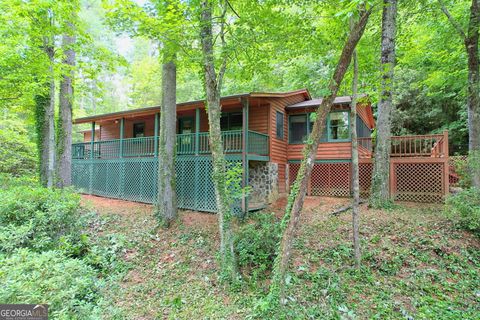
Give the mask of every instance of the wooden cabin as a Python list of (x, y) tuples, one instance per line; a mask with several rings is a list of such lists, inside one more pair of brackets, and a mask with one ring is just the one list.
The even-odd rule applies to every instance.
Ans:
[[(242, 185), (251, 187), (250, 195), (235, 205), (243, 211), (259, 209), (287, 192), (297, 173), (305, 140), (312, 127), (310, 116), (321, 103), (322, 99), (312, 99), (307, 89), (281, 93), (258, 92), (228, 96), (221, 99), (222, 109), (221, 125), (224, 151), (229, 164), (239, 164), (243, 167)], [(158, 106), (74, 119), (74, 124), (91, 124), (91, 130), (83, 132), (83, 141), (73, 144), (72, 174), (73, 184), (83, 192), (108, 197), (151, 203), (155, 202), (156, 194), (159, 120), (160, 115)], [(441, 201), (448, 191), (448, 134), (439, 135), (392, 137), (391, 194), (394, 199), (432, 202)], [(211, 172), (211, 158), (208, 139), (208, 119), (203, 100), (177, 104), (176, 172), (178, 204), (180, 208), (214, 212), (216, 208)], [(308, 189), (308, 195), (351, 196), (351, 130), (349, 117), (351, 96), (336, 97), (332, 110), (326, 121), (326, 129), (318, 149), (316, 162)], [(375, 126), (371, 105), (365, 96), (358, 105), (356, 122), (359, 141), (361, 192), (367, 196), (370, 186), (373, 153), (371, 133)]]

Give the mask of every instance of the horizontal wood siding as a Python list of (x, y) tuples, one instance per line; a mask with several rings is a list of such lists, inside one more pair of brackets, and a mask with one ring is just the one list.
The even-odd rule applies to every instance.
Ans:
[(249, 110), (249, 130), (250, 130), (266, 134), (268, 134), (268, 110), (269, 106), (264, 104), (265, 105), (254, 106), (256, 105), (250, 105)]
[[(270, 134), (269, 132), (270, 140), (270, 161), (279, 164), (278, 183), (279, 192), (282, 193), (286, 192), (285, 165), (287, 161), (288, 121), (288, 118), (285, 109), (285, 107), (305, 100), (305, 97), (301, 94), (285, 98), (272, 98), (268, 100), (270, 104), (270, 117), (269, 126)], [(276, 111), (282, 112), (284, 115), (284, 130), (283, 139), (278, 139), (276, 136)]]
[[(351, 159), (351, 142), (330, 142), (328, 143), (320, 143), (317, 151), (316, 160), (342, 159)], [(288, 160), (298, 160), (302, 159), (302, 154), (305, 144), (288, 144)]]

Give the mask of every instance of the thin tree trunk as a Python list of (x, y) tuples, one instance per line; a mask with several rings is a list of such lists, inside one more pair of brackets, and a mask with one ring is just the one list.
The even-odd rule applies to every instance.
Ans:
[(156, 212), (157, 218), (163, 227), (169, 227), (170, 223), (177, 218), (176, 188), (175, 190), (175, 156), (176, 134), (176, 69), (175, 58), (170, 54), (166, 54), (162, 68), (162, 97), (160, 127), (158, 163), (158, 194)]
[[(59, 102), (59, 112), (58, 145), (57, 152), (58, 156), (57, 161), (57, 179), (56, 183), (59, 188), (67, 187), (71, 185), (71, 181), (72, 135), (72, 116), (73, 96), (74, 92), (73, 84), (75, 60), (75, 50), (71, 47), (75, 42), (75, 36), (65, 34), (63, 37), (63, 44), (65, 57), (63, 63), (68, 69), (63, 75), (60, 85)], [(72, 29), (73, 31), (73, 25), (69, 24)]]
[[(468, 27), (467, 36), (464, 40), (465, 45), (468, 56), (468, 101), (467, 106), (469, 137), (469, 150), (473, 155), (473, 159), (480, 159), (480, 80), (479, 57), (479, 38), (480, 16), (480, 5), (478, 0), (472, 0), (470, 19)], [(472, 173), (472, 185), (480, 189), (480, 163), (472, 164), (470, 169)]]
[(316, 117), (313, 128), (303, 152), (304, 156), (295, 182), (290, 193), (283, 225), (286, 225), (280, 245), (279, 252), (275, 262), (274, 271), (272, 282), (270, 289), (270, 294), (274, 296), (279, 295), (280, 303), (285, 303), (285, 277), (290, 259), (292, 246), (296, 231), (297, 230), (307, 188), (307, 184), (311, 174), (314, 165), (316, 154), (325, 125), (326, 119), (351, 60), (353, 52), (365, 29), (369, 17), (371, 13), (371, 8), (367, 11), (362, 10), (359, 21), (355, 23), (350, 33), (344, 46), (339, 60), (329, 85), (330, 94), (324, 98), (316, 113)]
[[(201, 15), (201, 41), (203, 57), (203, 65), (205, 76), (206, 103), (209, 122), (209, 139), (212, 156), (213, 166), (212, 178), (214, 184), (219, 225), (220, 241), (220, 251), (222, 267), (222, 272), (230, 281), (234, 281), (237, 277), (237, 270), (233, 244), (232, 221), (232, 214), (226, 188), (226, 163), (221, 136), (221, 129), (220, 125), (221, 109), (220, 101), (222, 80), (225, 69), (225, 59), (222, 65), (217, 76), (215, 69), (214, 56), (212, 22), (212, 4), (210, 0), (205, 0), (200, 3), (202, 8)], [(223, 33), (220, 36), (223, 44)]]
[(472, 178), (472, 185), (480, 189), (480, 163), (476, 163), (480, 157), (480, 84), (479, 47), (480, 11), (480, 5), (479, 0), (472, 0), (470, 11), (470, 15), (467, 32), (465, 33), (461, 26), (453, 17), (449, 12), (442, 0), (438, 0), (442, 11), (460, 36), (464, 43), (468, 58), (467, 112), (468, 118), (469, 142), (469, 151), (473, 158), (470, 169)]
[(370, 199), (370, 205), (373, 207), (385, 207), (390, 201), (389, 181), (390, 177), (389, 173), (391, 140), (391, 118), (393, 107), (393, 87), (395, 60), (395, 42), (396, 28), (397, 0), (384, 0), (382, 23), (381, 58), (381, 69), (382, 75), (380, 99), (378, 105), (378, 109), (377, 132), (374, 165), (372, 180), (372, 187)]
[(359, 230), (360, 216), (359, 207), (360, 201), (359, 178), (359, 160), (358, 151), (357, 128), (356, 124), (357, 116), (356, 108), (357, 106), (358, 80), (358, 67), (357, 50), (355, 49), (353, 53), (353, 70), (352, 95), (350, 118), (351, 128), (352, 152), (352, 184), (353, 190), (352, 213), (353, 244), (354, 248), (354, 255), (356, 267), (360, 269), (361, 258), (360, 245)]

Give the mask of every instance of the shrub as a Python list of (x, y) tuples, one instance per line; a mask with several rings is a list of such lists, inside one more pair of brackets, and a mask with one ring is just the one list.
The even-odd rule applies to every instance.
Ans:
[(280, 221), (272, 214), (260, 213), (253, 216), (252, 220), (242, 225), (236, 234), (235, 243), (235, 248), (238, 258), (238, 265), (246, 272), (251, 271), (250, 276), (254, 279), (266, 278), (266, 271), (271, 270), (280, 238)]
[(55, 190), (38, 187), (36, 188), (21, 186), (0, 191), (0, 251), (9, 252), (18, 247), (28, 247), (36, 251), (46, 250), (56, 248), (59, 244), (60, 237), (79, 237), (79, 233), (82, 227), (79, 211), (79, 196), (68, 191), (60, 190)]
[(456, 194), (449, 197), (446, 202), (445, 213), (449, 219), (461, 227), (480, 235), (480, 190), (475, 188), (469, 188), (471, 189), (466, 189)]
[(99, 292), (100, 284), (96, 277), (95, 270), (81, 260), (66, 257), (57, 251), (49, 251), (41, 253), (32, 252), (28, 249), (20, 249), (8, 256), (0, 255), (0, 302), (13, 304), (18, 303), (45, 303), (49, 304), (49, 314), (51, 318), (74, 319), (99, 318), (100, 311), (97, 306), (100, 296)]
[(21, 176), (35, 173), (37, 165), (37, 156), (36, 145), (28, 135), (28, 130), (24, 128), (21, 122), (9, 120), (5, 120), (0, 129), (0, 172), (9, 174), (13, 176)]

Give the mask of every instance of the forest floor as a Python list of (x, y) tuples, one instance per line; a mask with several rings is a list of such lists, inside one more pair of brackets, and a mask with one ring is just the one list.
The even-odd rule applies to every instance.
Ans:
[[(353, 269), (351, 238), (351, 213), (346, 212), (334, 217), (329, 212), (348, 203), (349, 199), (316, 197), (307, 197), (302, 217), (301, 226), (295, 246), (288, 290), (289, 301), (282, 316), (297, 319), (363, 319), (370, 318), (427, 319), (479, 319), (480, 307), (480, 240), (469, 233), (455, 229), (442, 215), (443, 206), (403, 203), (390, 210), (372, 210), (363, 205), (361, 230), (363, 261), (361, 270)], [(82, 196), (82, 205), (96, 211), (107, 222), (103, 225), (106, 231), (125, 235), (128, 243), (123, 256), (129, 267), (122, 281), (106, 290), (106, 299), (120, 309), (124, 317), (130, 319), (240, 319), (261, 317), (256, 310), (268, 289), (268, 280), (247, 281), (243, 287), (233, 290), (225, 288), (219, 281), (216, 254), (219, 241), (216, 215), (187, 211), (181, 211), (179, 220), (168, 230), (155, 230), (155, 221), (152, 215), (152, 206), (91, 196)], [(287, 200), (281, 199), (269, 209), (280, 217)]]

